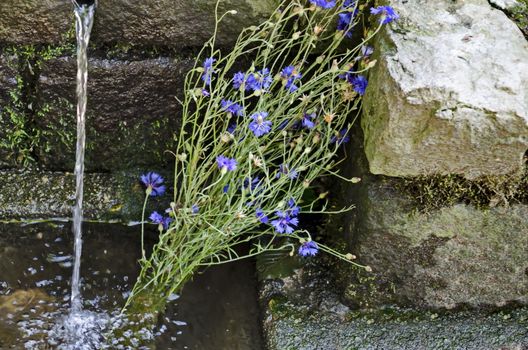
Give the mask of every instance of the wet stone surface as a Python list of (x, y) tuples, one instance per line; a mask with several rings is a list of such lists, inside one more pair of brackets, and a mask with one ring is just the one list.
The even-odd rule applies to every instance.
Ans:
[[(0, 349), (68, 349), (68, 334), (75, 333), (78, 341), (69, 344), (77, 350), (124, 349), (139, 349), (133, 344), (149, 344), (150, 348), (173, 350), (188, 349), (226, 349), (257, 350), (261, 348), (256, 297), (256, 287), (252, 262), (235, 264), (210, 270), (198, 275), (186, 287), (181, 296), (174, 295), (167, 309), (153, 328), (144, 329), (141, 334), (122, 333), (124, 338), (106, 348), (104, 334), (109, 328), (109, 324), (126, 326), (127, 320), (118, 315), (138, 273), (137, 260), (140, 256), (139, 227), (128, 227), (117, 225), (85, 225), (83, 253), (81, 272), (84, 311), (79, 315), (62, 320), (68, 315), (73, 241), (70, 225), (61, 223), (50, 223), (28, 226), (0, 225)], [(119, 347), (118, 343), (130, 345)]]
[[(9, 222), (23, 219), (30, 220), (57, 218), (65, 220), (71, 219), (75, 190), (75, 178), (73, 173), (59, 172), (15, 171), (0, 171), (0, 180), (3, 185), (0, 189), (0, 220)], [(84, 180), (84, 216), (86, 220), (98, 221), (137, 222), (141, 220), (142, 203), (145, 197), (145, 189), (139, 181), (140, 174), (146, 173), (141, 168), (128, 172), (110, 173), (86, 173)], [(147, 213), (169, 207), (169, 195), (161, 197), (151, 197), (147, 205)], [(169, 173), (160, 172), (166, 180), (169, 194), (172, 189)]]
[(0, 1), (0, 42), (5, 42), (22, 44), (31, 43), (56, 43), (60, 41), (63, 33), (67, 32), (73, 24), (73, 10), (72, 5), (68, 1), (48, 0), (41, 1), (33, 0), (22, 1), (14, 0)]
[[(165, 46), (176, 47), (201, 46), (214, 32), (214, 20), (215, 0), (185, 0), (176, 2), (168, 0), (144, 1), (140, 2), (127, 0), (105, 0), (98, 3), (93, 33), (93, 40), (96, 45), (129, 44), (144, 46)], [(73, 7), (69, 1), (55, 0), (24, 0), (3, 0), (0, 4), (0, 43), (57, 43), (62, 39), (62, 35), (73, 26)], [(276, 0), (231, 0), (221, 2), (219, 16), (229, 10), (236, 10), (237, 14), (227, 16), (220, 26), (218, 40), (221, 45), (232, 44), (241, 29), (249, 23), (258, 24), (272, 12), (278, 4)]]
[[(86, 168), (90, 171), (105, 171), (149, 164), (166, 164), (174, 158), (164, 151), (173, 148), (174, 135), (179, 129), (180, 109), (176, 97), (182, 97), (183, 82), (186, 73), (195, 64), (191, 57), (162, 58), (139, 60), (113, 60), (94, 58), (89, 59)], [(36, 122), (42, 134), (41, 143), (38, 148), (38, 157), (40, 165), (51, 170), (63, 170), (72, 169), (75, 156), (75, 110), (76, 98), (75, 92), (76, 58), (68, 56), (54, 59), (44, 62), (37, 83), (37, 105), (44, 115)]]
[[(290, 276), (276, 277), (261, 275), (260, 299), (263, 310), (263, 326), (266, 349), (275, 350), (380, 349), (408, 350), (413, 349), (466, 349), (470, 350), (493, 349), (515, 350), (525, 349), (528, 344), (528, 309), (524, 308), (491, 312), (479, 311), (435, 312), (386, 306), (378, 309), (360, 310), (340, 299), (339, 282), (334, 278), (336, 266), (332, 266), (327, 259), (318, 257), (299, 268), (294, 269)], [(263, 263), (256, 265), (259, 270)]]

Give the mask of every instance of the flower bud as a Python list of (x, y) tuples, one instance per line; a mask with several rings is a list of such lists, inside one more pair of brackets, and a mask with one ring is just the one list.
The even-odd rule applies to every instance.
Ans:
[(345, 259), (351, 260), (355, 260), (356, 258), (356, 256), (350, 253), (347, 253), (345, 257), (347, 258)]
[(232, 135), (230, 133), (226, 132), (225, 132), (223, 133), (222, 133), (220, 138), (223, 143), (227, 143), (231, 141)]

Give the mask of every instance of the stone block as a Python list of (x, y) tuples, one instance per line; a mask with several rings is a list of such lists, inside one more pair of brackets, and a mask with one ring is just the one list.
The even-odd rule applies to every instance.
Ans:
[(456, 2), (445, 0), (432, 2), (425, 0), (410, 1), (393, 0), (387, 1), (401, 16), (400, 20), (387, 26), (377, 38), (376, 46), (378, 65), (370, 72), (370, 82), (365, 98), (362, 125), (365, 135), (365, 149), (372, 173), (393, 176), (414, 176), (424, 174), (460, 174), (469, 179), (484, 175), (496, 175), (510, 173), (520, 169), (528, 144), (528, 43), (513, 22), (502, 11), (492, 8), (486, 0)]
[[(216, 0), (185, 0), (181, 1), (163, 0), (149, 1), (106, 0), (98, 2), (92, 38), (92, 42), (98, 45), (127, 44), (148, 47), (156, 46), (177, 48), (201, 46), (214, 33), (214, 18)], [(57, 43), (63, 39), (64, 34), (73, 27), (73, 7), (68, 0), (46, 0), (42, 1), (30, 0), (3, 0), (0, 4), (0, 42), (22, 44)], [(276, 0), (229, 0), (220, 2), (219, 15), (229, 10), (237, 10), (236, 14), (226, 16), (220, 25), (217, 44), (228, 45), (234, 42), (242, 28), (260, 23), (269, 16), (278, 4)]]
[(461, 204), (424, 211), (418, 210), (415, 200), (399, 190), (397, 180), (384, 179), (364, 184), (362, 190), (357, 193), (357, 221), (353, 231), (352, 250), (362, 263), (371, 266), (375, 273), (369, 277), (373, 287), (370, 292), (360, 292), (366, 287), (359, 284), (349, 286), (347, 293), (353, 302), (360, 294), (367, 295), (374, 290), (376, 296), (366, 303), (373, 306), (389, 303), (435, 309), (449, 309), (461, 306), (477, 307), (484, 306), (498, 307), (510, 304), (528, 304), (528, 204), (512, 204), (506, 207), (496, 207), (489, 209), (477, 209), (471, 205)]
[[(5, 170), (0, 172), (0, 180), (3, 185), (0, 191), (0, 221), (51, 219), (71, 219), (75, 196), (75, 177), (73, 173)], [(112, 220), (121, 222), (140, 221), (145, 192), (139, 181), (140, 172), (120, 173), (91, 173), (85, 174), (84, 183), (84, 217), (89, 220), (102, 221)], [(153, 198), (149, 201), (147, 212), (149, 213), (153, 210), (161, 211), (168, 206), (168, 196)], [(166, 175), (164, 179), (170, 179)]]
[[(174, 135), (179, 129), (179, 114), (180, 110), (176, 97), (182, 95), (184, 75), (193, 65), (192, 58), (164, 58), (128, 61), (91, 58), (89, 64), (87, 122), (87, 143), (86, 162), (88, 170), (111, 170), (146, 165), (161, 164), (172, 158), (165, 151), (172, 148)], [(37, 99), (41, 117), (36, 121), (42, 131), (42, 140), (39, 146), (39, 163), (46, 168), (54, 170), (72, 170), (75, 157), (76, 114), (76, 59), (72, 57), (62, 57), (44, 62), (37, 86)]]
[(73, 8), (70, 1), (54, 0), (27, 0), (23, 1), (15, 0), (4, 0), (0, 2), (0, 43), (25, 44), (57, 43), (61, 41), (65, 32), (72, 28), (74, 21)]
[[(154, 1), (131, 2), (126, 0), (106, 0), (101, 1), (97, 10), (94, 31), (94, 40), (98, 43), (128, 43), (146, 46), (189, 47), (200, 46), (210, 37), (214, 30), (214, 16), (216, 0), (187, 0), (175, 2), (170, 0)], [(233, 15), (227, 15), (220, 25), (217, 40), (218, 45), (227, 45), (234, 42), (242, 28), (259, 24), (268, 17), (278, 4), (277, 0), (229, 0), (220, 2), (218, 14), (220, 15), (232, 9), (238, 12)]]
[(302, 350), (353, 349), (470, 349), (474, 350), (487, 349), (520, 349), (528, 340), (526, 329), (528, 308), (490, 312), (479, 310), (452, 311), (444, 313), (426, 310), (385, 306), (381, 309), (358, 309), (346, 307), (339, 296), (340, 282), (334, 279), (336, 269), (339, 265), (325, 254), (299, 261), (293, 266), (290, 257), (278, 257), (276, 253), (257, 257), (256, 264), (260, 279), (259, 297), (262, 311), (262, 327), (266, 348), (274, 350), (293, 349)]

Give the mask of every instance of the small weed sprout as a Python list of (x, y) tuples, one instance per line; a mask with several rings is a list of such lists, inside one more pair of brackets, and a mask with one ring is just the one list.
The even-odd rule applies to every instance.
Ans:
[[(391, 8), (383, 7), (371, 12), (376, 18), (377, 29), (366, 31), (361, 44), (351, 49), (345, 49), (353, 28), (358, 26), (366, 7), (353, 0), (283, 1), (271, 18), (260, 25), (247, 28), (241, 33), (232, 50), (226, 55), (214, 47), (219, 22), (230, 12), (220, 16), (216, 7), (216, 30), (199, 54), (195, 66), (186, 76), (182, 124), (175, 157), (173, 201), (164, 214), (154, 213), (149, 217), (159, 228), (159, 240), (148, 257), (140, 259), (142, 270), (126, 306), (129, 310), (162, 307), (168, 296), (180, 290), (183, 285), (198, 269), (258, 255), (267, 251), (286, 251), (308, 258), (324, 251), (367, 270), (371, 268), (354, 263), (352, 254), (339, 252), (319, 242), (314, 242), (309, 232), (299, 228), (299, 213), (339, 213), (352, 208), (330, 211), (325, 203), (302, 203), (303, 193), (316, 178), (324, 174), (335, 174), (332, 170), (338, 162), (336, 155), (341, 145), (348, 140), (348, 129), (359, 112), (359, 103), (367, 85), (366, 72), (374, 63), (367, 58), (373, 51), (367, 44), (383, 25), (397, 18)], [(149, 173), (142, 179), (147, 188), (146, 199), (162, 185), (157, 174)], [(250, 250), (242, 255), (236, 247), (242, 244), (250, 245)], [(248, 58), (252, 59), (248, 69), (237, 71)]]

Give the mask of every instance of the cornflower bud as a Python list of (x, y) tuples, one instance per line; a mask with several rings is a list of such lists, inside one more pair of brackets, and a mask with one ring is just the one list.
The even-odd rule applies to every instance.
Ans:
[(223, 132), (225, 133), (222, 133), (220, 138), (223, 143), (229, 143), (231, 141), (232, 137), (233, 136), (229, 133), (227, 132)]
[(350, 253), (347, 253), (345, 257), (347, 258), (345, 259), (351, 260), (355, 260), (356, 258), (356, 256)]
[(330, 70), (335, 73), (336, 72), (339, 70), (339, 65), (337, 60), (335, 59), (334, 58), (331, 69)]

